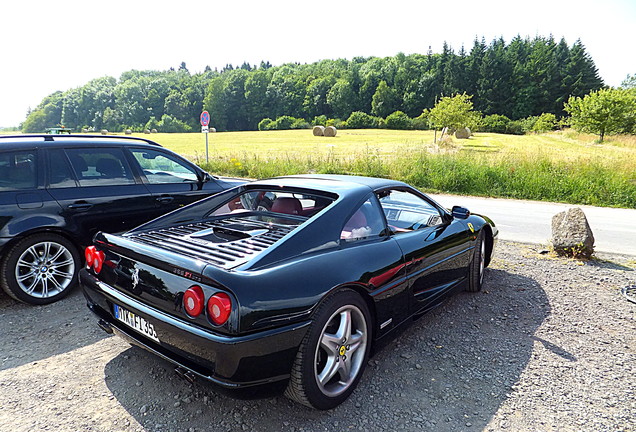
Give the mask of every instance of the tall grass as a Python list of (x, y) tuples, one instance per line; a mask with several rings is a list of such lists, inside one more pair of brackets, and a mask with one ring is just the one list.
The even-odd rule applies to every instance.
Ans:
[(371, 149), (348, 156), (336, 156), (332, 152), (302, 155), (293, 152), (270, 157), (246, 152), (239, 156), (216, 156), (207, 164), (203, 161), (197, 161), (211, 172), (254, 178), (264, 178), (282, 175), (309, 173), (351, 174), (390, 178), (401, 180), (428, 191), (561, 202), (617, 207), (636, 208), (636, 172), (631, 171), (631, 176), (625, 173), (631, 166), (622, 167), (614, 161), (595, 160), (586, 156), (564, 160), (555, 160), (547, 155), (531, 154), (523, 156), (508, 154), (497, 157), (484, 153), (461, 151), (452, 153), (432, 154), (425, 150), (414, 153), (386, 157)]

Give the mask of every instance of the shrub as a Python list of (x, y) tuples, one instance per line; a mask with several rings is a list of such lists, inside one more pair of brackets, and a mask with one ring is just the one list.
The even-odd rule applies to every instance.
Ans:
[(386, 125), (387, 129), (393, 129), (402, 130), (411, 129), (412, 125), (412, 120), (404, 112), (400, 111), (396, 111), (386, 117)]
[(297, 119), (291, 116), (281, 116), (276, 119), (271, 126), (272, 130), (287, 130), (291, 129), (292, 125), (296, 120)]
[(164, 114), (161, 119), (158, 123), (156, 129), (162, 132), (169, 133), (187, 133), (192, 132), (192, 127), (184, 123), (184, 122), (169, 115)]
[(483, 118), (480, 123), (479, 130), (485, 132), (499, 133), (503, 134), (510, 133), (509, 128), (511, 121), (509, 118), (503, 115), (494, 114), (492, 115), (488, 115)]
[(429, 110), (425, 109), (424, 109), (421, 115), (413, 119), (412, 120), (412, 129), (419, 130), (428, 130), (432, 127), (430, 125), (429, 114)]
[(547, 132), (555, 129), (557, 123), (555, 115), (551, 113), (544, 113), (537, 117), (531, 129), (532, 132), (542, 133), (543, 132)]
[(379, 123), (378, 118), (363, 112), (357, 111), (351, 113), (348, 119), (346, 120), (347, 128), (352, 129), (368, 129), (377, 128)]
[(311, 127), (311, 126), (305, 119), (301, 118), (297, 118), (291, 125), (291, 129), (307, 129)]
[(320, 115), (313, 118), (313, 125), (326, 126), (327, 118), (325, 115)]
[(272, 129), (271, 126), (273, 122), (273, 120), (269, 118), (263, 118), (258, 124), (258, 130), (261, 131), (271, 130)]
[(333, 126), (337, 128), (338, 129), (343, 129), (347, 128), (347, 123), (343, 121), (340, 119), (328, 119), (326, 123), (326, 126)]

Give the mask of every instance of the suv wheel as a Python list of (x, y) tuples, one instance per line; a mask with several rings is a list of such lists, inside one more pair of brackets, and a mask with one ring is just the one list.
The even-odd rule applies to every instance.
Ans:
[(10, 297), (26, 303), (40, 305), (54, 302), (67, 295), (77, 283), (77, 271), (80, 264), (78, 253), (74, 245), (68, 240), (60, 235), (44, 233), (30, 236), (22, 240), (10, 249), (9, 253), (0, 265), (0, 284)]

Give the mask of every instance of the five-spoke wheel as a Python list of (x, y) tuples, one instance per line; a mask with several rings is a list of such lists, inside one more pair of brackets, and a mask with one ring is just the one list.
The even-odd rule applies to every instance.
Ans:
[(319, 409), (330, 409), (343, 402), (353, 391), (361, 376), (368, 358), (371, 341), (371, 321), (368, 307), (360, 295), (351, 290), (344, 290), (334, 294), (324, 301), (316, 312), (315, 319), (299, 350), (293, 369), (289, 385), (286, 391), (287, 396), (305, 405)]

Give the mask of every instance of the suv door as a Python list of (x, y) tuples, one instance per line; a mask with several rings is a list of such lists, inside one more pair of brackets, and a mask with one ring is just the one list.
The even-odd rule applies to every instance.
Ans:
[(198, 169), (192, 164), (169, 152), (158, 149), (138, 148), (127, 148), (141, 169), (143, 182), (153, 195), (157, 203), (156, 216), (158, 216), (223, 190), (213, 178), (205, 178), (207, 174)]
[(78, 236), (78, 240), (83, 244), (89, 243), (97, 231), (118, 232), (132, 228), (152, 218), (154, 214), (155, 204), (152, 196), (134, 173), (127, 160), (121, 147), (79, 148), (55, 149), (49, 150), (49, 169), (48, 190), (61, 206), (68, 230)]

